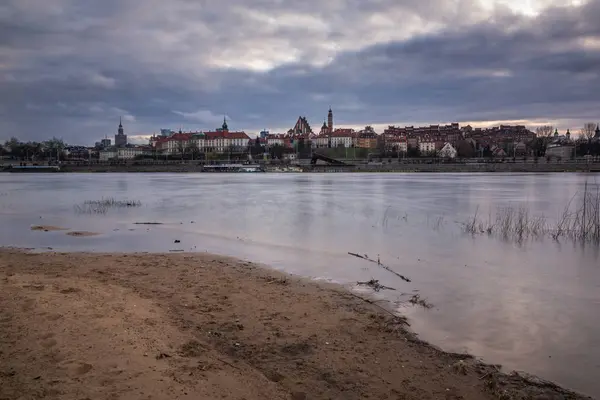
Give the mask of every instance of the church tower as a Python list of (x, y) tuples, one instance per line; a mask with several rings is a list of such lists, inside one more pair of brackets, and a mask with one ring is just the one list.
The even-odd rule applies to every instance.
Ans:
[(330, 106), (328, 113), (328, 122), (327, 124), (330, 135), (333, 131), (333, 113), (331, 108)]
[(115, 138), (115, 146), (118, 147), (125, 147), (127, 144), (127, 137), (124, 133), (124, 129), (122, 123), (121, 116), (120, 118), (117, 135), (116, 133)]
[(226, 119), (226, 116), (224, 116), (224, 118), (222, 126), (222, 131), (226, 132), (228, 131), (228, 127)]

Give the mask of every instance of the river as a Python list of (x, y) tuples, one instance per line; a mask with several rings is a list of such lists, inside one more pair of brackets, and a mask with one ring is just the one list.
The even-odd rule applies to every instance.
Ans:
[[(506, 370), (523, 370), (593, 396), (600, 397), (600, 251), (597, 245), (540, 235), (520, 241), (484, 234), (465, 234), (463, 224), (476, 214), (487, 217), (504, 208), (526, 208), (533, 218), (544, 216), (550, 226), (567, 204), (588, 183), (600, 182), (600, 175), (580, 174), (132, 174), (0, 174), (0, 246), (71, 251), (133, 252), (204, 251), (240, 257), (300, 275), (349, 285), (373, 278), (394, 289), (377, 293), (409, 317), (413, 329), (421, 338), (450, 351), (469, 352), (489, 362), (502, 364)], [(141, 206), (92, 211), (82, 203), (105, 198), (140, 200)], [(70, 237), (63, 231), (31, 231), (32, 225), (49, 225), (99, 233), (88, 237)], [(375, 264), (349, 255), (348, 251), (366, 255), (413, 280), (409, 284)], [(434, 306), (430, 309), (411, 305), (406, 301), (416, 292)], [(158, 222), (162, 225), (135, 225), (134, 222)]]

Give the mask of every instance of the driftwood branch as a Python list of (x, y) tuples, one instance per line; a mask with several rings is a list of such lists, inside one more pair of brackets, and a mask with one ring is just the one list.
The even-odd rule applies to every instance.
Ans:
[(394, 271), (390, 268), (389, 267), (384, 265), (378, 260), (374, 260), (369, 258), (368, 255), (360, 255), (356, 253), (348, 252), (348, 254), (358, 258), (363, 259), (370, 262), (375, 263), (379, 266), (383, 268), (397, 276), (403, 280), (407, 282), (411, 282), (412, 281), (408, 278)]
[(378, 292), (381, 290), (397, 290), (394, 288), (385, 286), (379, 283), (379, 280), (372, 279), (369, 281), (361, 282), (357, 282), (357, 285), (362, 285), (371, 287), (374, 291)]

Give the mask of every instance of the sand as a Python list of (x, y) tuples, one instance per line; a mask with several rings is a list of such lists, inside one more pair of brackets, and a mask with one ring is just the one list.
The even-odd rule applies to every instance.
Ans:
[(576, 399), (584, 398), (551, 384), (504, 374), (467, 356), (445, 353), (417, 339), (408, 329), (402, 318), (395, 318), (377, 306), (358, 299), (341, 287), (317, 283), (286, 275), (243, 261), (203, 254), (132, 254), (128, 255), (32, 253), (9, 249), (0, 251), (0, 399), (247, 399), (516, 399), (523, 398)]

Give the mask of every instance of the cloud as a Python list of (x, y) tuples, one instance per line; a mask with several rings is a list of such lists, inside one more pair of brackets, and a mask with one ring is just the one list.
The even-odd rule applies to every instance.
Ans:
[(406, 0), (346, 0), (291, 2), (272, 0), (235, 0), (225, 3), (203, 0), (174, 0), (168, 4), (160, 0), (106, 0), (102, 2), (82, 2), (74, 0), (4, 0), (0, 6), (0, 140), (15, 134), (29, 141), (60, 134), (69, 142), (91, 143), (106, 135), (113, 135), (121, 115), (128, 135), (143, 137), (162, 128), (193, 124), (196, 129), (214, 129), (228, 114), (231, 128), (257, 131), (265, 127), (280, 131), (292, 127), (298, 115), (306, 115), (314, 126), (319, 126), (331, 104), (336, 123), (350, 126), (431, 123), (455, 121), (551, 121), (561, 127), (575, 129), (585, 121), (600, 119), (597, 89), (600, 85), (600, 2), (592, 0), (573, 6), (557, 0), (517, 1), (465, 0), (417, 2)]
[(197, 111), (191, 112), (173, 111), (173, 113), (181, 116), (188, 120), (200, 122), (211, 126), (217, 124), (227, 117), (223, 115), (218, 115), (208, 110), (199, 110)]

